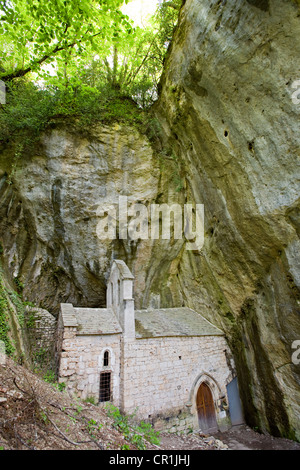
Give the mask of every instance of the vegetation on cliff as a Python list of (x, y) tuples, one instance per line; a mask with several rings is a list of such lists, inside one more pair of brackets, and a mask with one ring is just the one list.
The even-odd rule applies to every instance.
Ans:
[[(21, 360), (23, 355), (22, 346), (22, 334), (20, 333), (20, 329), (23, 325), (25, 314), (26, 303), (22, 299), (21, 295), (17, 292), (18, 288), (17, 284), (15, 290), (9, 288), (6, 284), (4, 278), (2, 266), (0, 261), (0, 343), (0, 354), (4, 352), (9, 356), (13, 357), (16, 359)], [(5, 351), (1, 350), (5, 348)]]
[(157, 99), (157, 89), (167, 49), (176, 23), (181, 1), (163, 2), (145, 28), (135, 26), (129, 18), (121, 12), (123, 0), (110, 0), (100, 1), (90, 0), (66, 2), (57, 0), (50, 3), (46, 0), (38, 1), (15, 0), (8, 2), (1, 0), (0, 5), (1, 19), (0, 34), (0, 78), (6, 85), (6, 104), (0, 107), (0, 142), (4, 143), (18, 139), (23, 141), (23, 147), (43, 130), (52, 118), (67, 117), (76, 118), (79, 124), (90, 124), (95, 121), (108, 123), (114, 120), (132, 123), (141, 123), (141, 110), (148, 108)]

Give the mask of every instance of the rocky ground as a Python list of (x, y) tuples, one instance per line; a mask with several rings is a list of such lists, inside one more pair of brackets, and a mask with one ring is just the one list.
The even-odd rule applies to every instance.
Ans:
[(161, 434), (161, 445), (163, 449), (174, 450), (300, 450), (300, 444), (290, 440), (281, 438), (276, 438), (268, 435), (261, 434), (244, 425), (232, 427), (229, 431), (221, 433), (220, 432), (212, 436), (205, 436), (196, 432), (192, 434), (183, 436), (184, 435), (178, 436), (167, 434)]
[(57, 390), (54, 385), (45, 382), (38, 377), (22, 367), (17, 365), (12, 361), (6, 358), (5, 365), (0, 366), (0, 447), (4, 450), (60, 450), (119, 449), (124, 445), (134, 449), (114, 427), (104, 410), (91, 404), (72, 400), (67, 394)]
[[(88, 403), (72, 399), (64, 392), (59, 391), (55, 386), (47, 383), (34, 374), (7, 358), (5, 363), (0, 366), (0, 450), (118, 450), (122, 449), (133, 450), (137, 449), (134, 445), (126, 440), (121, 432), (116, 429), (114, 422), (101, 407)], [(213, 436), (207, 436), (196, 432), (188, 434), (176, 435), (161, 432), (159, 445), (150, 444), (144, 440), (145, 449), (156, 451), (165, 450), (248, 450), (265, 449), (300, 450), (300, 444), (284, 439), (280, 439), (258, 434), (246, 426), (238, 426), (225, 433), (219, 433)]]

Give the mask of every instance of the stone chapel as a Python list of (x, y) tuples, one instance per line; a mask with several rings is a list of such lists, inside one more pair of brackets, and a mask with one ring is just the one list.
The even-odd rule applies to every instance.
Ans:
[[(111, 402), (123, 412), (130, 414), (135, 412), (137, 419), (142, 419), (152, 423), (156, 429), (168, 429), (173, 432), (191, 429), (200, 429), (204, 432), (209, 432), (228, 429), (233, 423), (233, 412), (240, 405), (237, 388), (232, 387), (236, 380), (234, 362), (223, 332), (198, 313), (188, 307), (135, 310), (133, 292), (134, 277), (125, 263), (114, 259), (107, 285), (107, 308), (77, 308), (70, 304), (61, 304), (57, 333), (57, 370), (59, 382), (65, 382), (68, 390), (71, 394), (82, 399), (93, 397), (96, 402), (100, 404)], [(234, 393), (228, 394), (231, 389), (235, 389)], [(235, 420), (241, 420), (241, 414)]]

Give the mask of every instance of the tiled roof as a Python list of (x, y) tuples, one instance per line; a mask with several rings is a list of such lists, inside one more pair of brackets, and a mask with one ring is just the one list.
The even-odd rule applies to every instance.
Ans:
[[(135, 310), (135, 319), (136, 339), (156, 337), (181, 336), (222, 336), (224, 333), (199, 314), (193, 310), (185, 307), (178, 308), (167, 308), (140, 310)], [(62, 313), (63, 323), (65, 327), (73, 327), (77, 329), (77, 335), (105, 335), (122, 333), (122, 329), (116, 316), (111, 308), (75, 308), (70, 304), (62, 304)]]
[(195, 311), (185, 307), (178, 308), (163, 308), (151, 310), (136, 310), (135, 313), (136, 338), (160, 337), (169, 336), (220, 336), (224, 334), (221, 330), (216, 327)]
[(118, 321), (112, 309), (106, 308), (102, 309), (94, 308), (74, 308), (77, 320), (77, 325), (78, 335), (104, 335), (121, 333), (122, 330)]
[(121, 333), (122, 331), (119, 323), (112, 309), (102, 308), (75, 308), (70, 304), (62, 304), (62, 316), (64, 327), (77, 327), (77, 335), (104, 335)]
[(74, 309), (72, 304), (61, 304), (61, 309), (63, 324), (66, 327), (77, 327), (77, 319), (75, 314)]

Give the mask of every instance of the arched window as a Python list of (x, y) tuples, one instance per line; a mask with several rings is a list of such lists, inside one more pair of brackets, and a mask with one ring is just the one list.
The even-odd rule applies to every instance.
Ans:
[(104, 353), (103, 362), (103, 366), (106, 367), (109, 365), (109, 351), (105, 351)]

